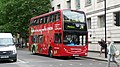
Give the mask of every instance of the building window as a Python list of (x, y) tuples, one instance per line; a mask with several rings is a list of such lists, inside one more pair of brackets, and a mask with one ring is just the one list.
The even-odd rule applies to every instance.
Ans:
[(70, 9), (71, 9), (71, 0), (67, 1), (67, 8)]
[(103, 0), (97, 0), (97, 3), (105, 1)]
[(89, 6), (92, 5), (92, 4), (91, 0), (85, 0), (85, 6)]
[(57, 8), (60, 9), (60, 5), (61, 4), (57, 5)]
[(120, 26), (120, 12), (115, 12), (114, 14), (114, 18), (115, 24), (116, 26)]
[(98, 16), (98, 26), (99, 28), (104, 27), (105, 27), (105, 21), (104, 23), (105, 18), (104, 15), (100, 15), (102, 16)]
[(76, 9), (80, 9), (80, 0), (76, 0)]
[(88, 29), (91, 29), (91, 18), (88, 18), (87, 21)]

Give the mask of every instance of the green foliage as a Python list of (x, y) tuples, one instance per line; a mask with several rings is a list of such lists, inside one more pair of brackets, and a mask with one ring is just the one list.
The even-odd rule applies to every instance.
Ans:
[(23, 37), (27, 35), (25, 34), (28, 34), (28, 30), (30, 17), (31, 18), (38, 15), (48, 12), (49, 12), (50, 8), (51, 8), (50, 4), (50, 0), (0, 0), (0, 5), (1, 3), (0, 8), (0, 32), (10, 32), (14, 34), (18, 32), (20, 32), (20, 34), (24, 34)]

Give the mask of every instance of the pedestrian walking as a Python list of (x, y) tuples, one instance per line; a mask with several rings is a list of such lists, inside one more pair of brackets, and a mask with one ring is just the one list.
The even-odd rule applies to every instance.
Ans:
[(115, 54), (116, 48), (113, 43), (114, 42), (108, 41), (108, 48), (107, 46), (108, 54), (108, 62), (107, 67), (111, 67), (110, 66), (111, 59), (117, 66), (118, 67), (119, 67), (119, 65), (116, 59)]
[(103, 39), (100, 40), (102, 41), (98, 41), (98, 42), (101, 47), (100, 52), (100, 57), (102, 53), (102, 52), (105, 48), (107, 45)]

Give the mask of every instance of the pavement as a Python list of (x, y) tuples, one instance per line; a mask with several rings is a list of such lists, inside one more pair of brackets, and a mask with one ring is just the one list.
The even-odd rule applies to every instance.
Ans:
[[(106, 61), (109, 59), (105, 58), (105, 53), (102, 53), (100, 57), (100, 53), (98, 52), (93, 51), (89, 51), (87, 56), (86, 57), (86, 58), (98, 60), (105, 61)], [(115, 59), (120, 63), (120, 56)]]

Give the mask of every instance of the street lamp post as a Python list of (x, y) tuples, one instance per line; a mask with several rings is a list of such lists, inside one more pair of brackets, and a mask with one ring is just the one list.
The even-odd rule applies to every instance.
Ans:
[[(105, 20), (104, 18), (105, 26), (105, 44), (106, 42), (106, 34), (107, 36), (106, 31), (106, 0), (104, 0), (104, 7), (105, 15), (104, 13)], [(107, 58), (107, 46), (106, 44), (105, 51), (105, 58)]]

